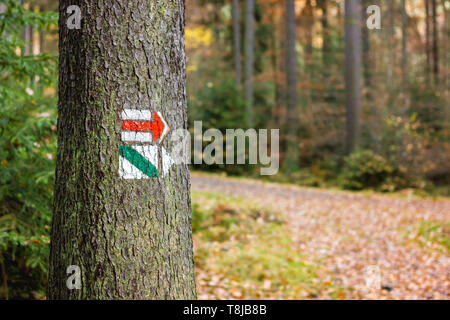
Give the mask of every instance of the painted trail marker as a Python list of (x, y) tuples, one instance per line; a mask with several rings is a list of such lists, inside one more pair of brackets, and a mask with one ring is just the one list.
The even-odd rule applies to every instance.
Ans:
[(148, 110), (124, 109), (122, 112), (122, 141), (131, 142), (145, 142), (150, 143), (154, 141), (160, 144), (170, 129), (167, 124), (159, 112), (151, 112)]
[[(121, 114), (122, 122), (122, 128), (121, 137), (124, 144), (119, 147), (119, 176), (123, 179), (143, 179), (156, 178), (159, 174), (166, 175), (174, 162), (173, 160), (164, 148), (150, 143), (161, 143), (164, 138), (170, 129), (165, 121), (159, 112), (152, 112), (148, 110), (124, 109)], [(161, 152), (162, 164), (160, 169), (158, 160), (160, 150)]]

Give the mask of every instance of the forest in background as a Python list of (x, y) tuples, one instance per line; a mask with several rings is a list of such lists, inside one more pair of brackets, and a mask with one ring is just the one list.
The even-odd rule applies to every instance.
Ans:
[[(361, 1), (363, 5), (359, 8), (360, 23), (352, 31), (360, 45), (359, 57), (349, 62), (361, 61), (361, 85), (351, 101), (346, 94), (346, 50), (344, 1), (322, 0), (286, 1), (264, 0), (203, 1), (187, 0), (186, 8), (187, 87), (189, 122), (202, 120), (204, 128), (280, 128), (280, 153), (281, 173), (268, 179), (316, 187), (336, 187), (355, 190), (397, 191), (407, 189), (422, 194), (449, 195), (450, 170), (449, 37), (449, 20), (450, 0)], [(30, 1), (0, 0), (0, 9), (0, 156), (0, 297), (42, 298), (46, 278), (56, 146), (57, 60), (57, 1), (43, 0)], [(258, 171), (253, 166), (201, 165), (193, 169), (242, 176), (257, 176)], [(381, 30), (369, 30), (366, 25), (368, 5), (378, 5), (381, 9)], [(350, 118), (359, 130), (349, 132), (346, 119), (350, 105), (359, 94), (360, 116)], [(349, 135), (356, 143), (345, 142)]]

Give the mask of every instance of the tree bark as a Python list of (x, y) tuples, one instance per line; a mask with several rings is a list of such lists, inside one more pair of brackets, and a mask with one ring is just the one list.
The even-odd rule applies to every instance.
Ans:
[(345, 0), (345, 62), (346, 104), (346, 153), (348, 154), (352, 152), (359, 142), (360, 128), (361, 89), (361, 48), (360, 7), (361, 2), (358, 0)]
[(240, 27), (239, 0), (233, 0), (233, 25), (234, 47), (234, 57), (235, 71), (235, 75), (236, 87), (239, 87), (241, 82), (241, 48)]
[(286, 0), (286, 61), (287, 101), (287, 129), (288, 133), (286, 141), (287, 147), (286, 157), (284, 167), (287, 172), (291, 172), (298, 169), (299, 156), (298, 133), (298, 123), (297, 100), (297, 69), (296, 40), (295, 6), (295, 0)]
[[(444, 57), (445, 68), (448, 70), (450, 69), (450, 50), (449, 46), (450, 40), (450, 8), (445, 5), (446, 1), (442, 0), (441, 3), (444, 13), (444, 28), (443, 33), (444, 37), (443, 46), (443, 52), (445, 52)], [(449, 72), (445, 72), (444, 84), (444, 88), (448, 88), (450, 84), (449, 82), (450, 76)], [(449, 94), (449, 90), (446, 90), (445, 94), (448, 98)], [(450, 114), (450, 112), (447, 107), (447, 114)]]
[[(25, 41), (23, 55), (27, 56), (32, 54), (33, 46), (33, 29), (31, 25), (26, 25), (22, 33), (22, 40)], [(27, 10), (33, 11), (30, 7), (30, 3), (21, 0), (21, 5)]]
[(407, 95), (407, 19), (406, 4), (406, 0), (401, 0), (401, 4), (402, 26), (401, 28), (402, 32), (402, 38), (401, 61), (401, 70), (402, 74), (401, 78), (402, 104), (401, 111), (403, 115), (406, 115), (407, 106), (408, 102)]
[[(51, 246), (47, 295), (48, 299), (192, 299), (196, 297), (194, 275), (190, 202), (190, 177), (187, 165), (173, 165), (165, 176), (158, 174), (157, 178), (126, 180), (119, 177), (119, 146), (123, 146), (121, 139), (121, 111), (126, 108), (159, 111), (172, 129), (187, 128), (185, 85), (184, 0), (161, 1), (115, 0), (97, 1), (92, 0), (78, 1), (60, 0), (59, 41), (59, 53), (58, 147), (54, 205), (51, 233)], [(67, 6), (78, 4), (82, 13), (81, 30), (67, 29)], [(68, 290), (66, 270), (71, 264), (81, 268), (81, 290)], [(169, 147), (168, 138), (158, 148)], [(162, 162), (160, 151), (158, 162)]]
[[(272, 31), (270, 45), (270, 59), (271, 63), (274, 87), (274, 98), (275, 96), (274, 106), (272, 110), (272, 114), (270, 127), (279, 128), (282, 126), (282, 120), (281, 116), (282, 112), (282, 108), (284, 105), (283, 89), (284, 77), (280, 76), (284, 74), (284, 61), (282, 53), (284, 52), (281, 38), (278, 33), (281, 31), (278, 27), (279, 26), (280, 16), (278, 8), (278, 3), (273, 3), (272, 14), (270, 18), (270, 22), (273, 28)], [(283, 36), (284, 32), (281, 33)]]
[(389, 10), (388, 17), (389, 15), (388, 24), (388, 31), (387, 38), (389, 55), (388, 53), (387, 79), (387, 84), (389, 95), (389, 105), (391, 105), (393, 101), (394, 97), (394, 85), (395, 63), (396, 58), (395, 55), (395, 33), (394, 22), (395, 10), (394, 1), (389, 1), (388, 11)]
[(254, 0), (246, 0), (245, 24), (246, 22), (245, 43), (245, 94), (247, 113), (247, 126), (251, 127), (253, 123), (253, 114), (254, 92), (253, 82), (254, 66), (254, 26), (254, 7), (255, 5)]
[(438, 36), (437, 15), (437, 4), (436, 0), (431, 0), (432, 2), (432, 15), (433, 27), (432, 31), (433, 37), (433, 49), (432, 47), (433, 55), (433, 70), (434, 80), (435, 84), (438, 84), (439, 76), (439, 59), (438, 40)]
[(430, 36), (430, 5), (429, 0), (424, 0), (425, 4), (425, 10), (426, 16), (425, 20), (426, 28), (425, 42), (426, 60), (426, 71), (425, 69), (426, 74), (427, 84), (429, 83), (429, 78), (431, 67), (431, 63)]
[[(327, 0), (320, 0), (317, 2), (319, 7), (322, 11), (321, 23), (322, 31), (322, 37), (323, 41), (322, 50), (322, 59), (323, 69), (327, 70), (328, 68), (330, 49), (330, 40), (328, 16), (328, 5)], [(326, 78), (327, 76), (323, 70), (323, 72)]]
[[(363, 58), (362, 56), (364, 75), (364, 84), (366, 88), (370, 88), (371, 84), (372, 69), (375, 69), (370, 58), (370, 33), (368, 29), (364, 18), (361, 18), (362, 40), (362, 50)], [(367, 8), (370, 4), (370, 1), (366, 0), (363, 0), (361, 8), (361, 17), (365, 17)]]

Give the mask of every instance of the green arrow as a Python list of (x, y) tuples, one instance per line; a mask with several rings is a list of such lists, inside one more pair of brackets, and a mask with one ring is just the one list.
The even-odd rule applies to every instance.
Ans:
[(154, 165), (138, 152), (132, 148), (127, 145), (119, 146), (119, 154), (126, 159), (137, 168), (146, 175), (151, 178), (159, 176), (157, 170)]

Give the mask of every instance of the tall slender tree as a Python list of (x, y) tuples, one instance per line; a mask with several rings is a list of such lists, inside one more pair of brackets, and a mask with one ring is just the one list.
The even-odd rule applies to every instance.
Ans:
[(324, 69), (327, 69), (327, 63), (329, 62), (330, 46), (330, 36), (328, 14), (328, 0), (319, 0), (317, 3), (322, 12), (321, 20), (322, 36), (322, 60)]
[(425, 41), (426, 61), (426, 70), (425, 68), (426, 76), (427, 80), (429, 80), (429, 77), (431, 69), (431, 53), (430, 46), (431, 48), (430, 42), (431, 44), (430, 37), (430, 6), (430, 1), (428, 0), (424, 0), (425, 4), (425, 26), (426, 24), (425, 33)]
[[(364, 84), (366, 88), (370, 87), (371, 83), (372, 71), (376, 67), (372, 66), (373, 61), (370, 60), (370, 33), (368, 29), (364, 19), (361, 19), (362, 39), (362, 60), (364, 76)], [(370, 0), (362, 0), (361, 11), (361, 17), (365, 17), (367, 8), (371, 2)]]
[[(58, 146), (53, 217), (51, 231), (51, 247), (47, 295), (49, 299), (190, 299), (196, 298), (194, 275), (188, 166), (184, 165), (169, 166), (163, 148), (171, 147), (167, 138), (159, 145), (147, 147), (149, 154), (143, 152), (145, 145), (137, 146), (121, 141), (121, 131), (124, 125), (120, 118), (123, 114), (136, 120), (152, 112), (158, 112), (172, 129), (187, 127), (185, 88), (184, 0), (165, 1), (111, 0), (105, 1), (87, 0), (83, 1), (61, 0), (59, 10), (59, 71)], [(67, 29), (67, 8), (75, 3), (80, 7), (82, 19), (81, 29)], [(81, 289), (68, 289), (66, 272), (69, 266), (77, 266), (81, 272)], [(128, 170), (129, 176), (119, 176), (119, 169)], [(139, 151), (152, 159), (147, 161)], [(132, 163), (125, 167), (125, 159)], [(123, 157), (123, 167), (118, 165)], [(160, 132), (154, 128), (154, 135)]]
[[(442, 0), (441, 3), (444, 13), (444, 29), (443, 33), (444, 37), (443, 45), (444, 59), (445, 66), (448, 71), (450, 68), (450, 44), (449, 46), (450, 40), (450, 6), (446, 5), (447, 1), (446, 0)], [(446, 72), (444, 80), (444, 87), (449, 87), (450, 73)], [(449, 94), (449, 90), (448, 89), (446, 93), (447, 98)], [(450, 114), (450, 111), (447, 110), (447, 114)]]
[(272, 72), (274, 87), (275, 104), (272, 110), (271, 127), (280, 128), (283, 122), (282, 115), (282, 110), (285, 102), (284, 95), (284, 86), (283, 88), (284, 80), (284, 65), (285, 61), (283, 53), (284, 51), (283, 47), (284, 29), (280, 30), (279, 26), (282, 19), (281, 10), (278, 9), (279, 3), (272, 3), (272, 13), (270, 17), (270, 21), (273, 26), (270, 44), (270, 59), (272, 67)]
[(298, 132), (298, 122), (297, 99), (297, 66), (296, 43), (295, 3), (295, 0), (286, 0), (286, 68), (287, 90), (287, 131), (288, 133), (286, 138), (287, 148), (286, 157), (284, 167), (286, 171), (291, 172), (298, 169), (299, 157)]
[(255, 0), (246, 0), (245, 25), (246, 28), (245, 33), (245, 97), (246, 101), (247, 121), (247, 126), (251, 127), (253, 123), (253, 114), (254, 92), (254, 85), (253, 81), (254, 69), (254, 54), (255, 30), (254, 22)]
[(438, 33), (437, 12), (437, 1), (435, 0), (431, 0), (432, 2), (432, 22), (433, 28), (432, 26), (433, 44), (432, 48), (433, 56), (433, 70), (434, 80), (435, 84), (438, 84), (439, 76), (439, 60), (438, 39)]
[(388, 10), (388, 22), (387, 35), (388, 51), (387, 76), (387, 86), (389, 94), (389, 105), (392, 104), (394, 96), (394, 85), (395, 63), (396, 59), (395, 50), (395, 28), (394, 24), (395, 18), (395, 1), (389, 1)]
[(234, 51), (234, 58), (235, 76), (236, 86), (239, 87), (241, 82), (241, 45), (240, 22), (240, 17), (239, 0), (233, 0), (233, 29)]
[(361, 47), (360, 8), (361, 0), (345, 0), (345, 62), (346, 104), (346, 150), (347, 154), (351, 153), (357, 145), (359, 141), (360, 129), (361, 88)]
[(401, 57), (401, 83), (402, 99), (401, 103), (402, 103), (401, 111), (404, 116), (406, 113), (408, 101), (407, 96), (407, 30), (407, 17), (406, 0), (401, 0), (401, 12), (402, 22), (401, 26), (402, 34)]

